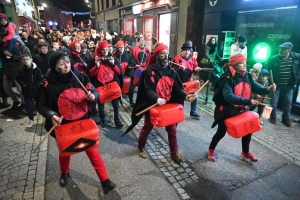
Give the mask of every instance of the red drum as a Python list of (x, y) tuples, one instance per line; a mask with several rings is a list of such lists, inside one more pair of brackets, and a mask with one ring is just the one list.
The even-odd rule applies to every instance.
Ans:
[(100, 131), (99, 131), (98, 127), (92, 119), (84, 119), (55, 127), (55, 131), (57, 144), (58, 145), (59, 153), (62, 156), (69, 156), (80, 152), (85, 151), (90, 148), (98, 147), (100, 143), (99, 139), (99, 135)]
[(124, 93), (125, 94), (129, 92), (130, 85), (131, 79), (131, 78), (126, 76), (123, 78), (123, 82), (122, 91), (121, 89), (122, 93)]
[(200, 88), (200, 84), (199, 80), (194, 80), (192, 81), (191, 81), (183, 83), (184, 89), (184, 91), (188, 94), (194, 93), (198, 91)]
[(101, 86), (95, 89), (100, 93), (99, 97), (100, 103), (103, 104), (107, 102), (118, 98), (122, 96), (122, 93), (120, 88), (117, 82), (115, 81), (110, 83), (109, 83), (103, 86)]
[(247, 135), (247, 134), (256, 132), (261, 130), (262, 128), (259, 118), (259, 116), (256, 112), (248, 111), (246, 112), (245, 112), (236, 116), (229, 118), (224, 121), (226, 126), (226, 129), (229, 135), (235, 138), (239, 138)]
[(154, 126), (159, 127), (163, 127), (174, 124), (184, 121), (185, 117), (184, 113), (184, 109), (182, 105), (181, 104), (173, 103), (169, 103), (171, 104), (166, 104), (162, 106), (158, 106), (154, 107), (149, 110), (151, 124)]
[(138, 85), (140, 77), (142, 73), (145, 69), (144, 67), (140, 67), (136, 69), (134, 73), (134, 78), (133, 83), (134, 85)]

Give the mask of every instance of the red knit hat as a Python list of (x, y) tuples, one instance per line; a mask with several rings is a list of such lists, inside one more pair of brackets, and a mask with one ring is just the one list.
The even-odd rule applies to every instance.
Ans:
[(6, 14), (2, 13), (0, 13), (0, 19), (3, 18), (7, 20), (8, 21), (9, 21), (8, 16)]
[(245, 56), (242, 54), (238, 54), (233, 56), (232, 56), (229, 61), (229, 66), (233, 66), (233, 67), (238, 64), (246, 61), (247, 60)]
[(69, 44), (70, 50), (74, 50), (75, 44), (77, 44), (81, 45), (79, 41), (74, 41)]
[(97, 44), (97, 47), (95, 52), (94, 53), (94, 57), (96, 57), (100, 56), (100, 51), (104, 49), (104, 48), (108, 48), (109, 46), (108, 42), (105, 40), (101, 41), (100, 40)]
[(155, 62), (157, 56), (161, 51), (166, 50), (167, 50), (167, 47), (162, 43), (158, 45), (154, 50), (153, 56), (152, 54), (151, 56), (148, 60), (146, 64), (146, 67), (150, 66), (151, 64)]
[(116, 43), (116, 47), (124, 47), (124, 45), (123, 41), (119, 41)]

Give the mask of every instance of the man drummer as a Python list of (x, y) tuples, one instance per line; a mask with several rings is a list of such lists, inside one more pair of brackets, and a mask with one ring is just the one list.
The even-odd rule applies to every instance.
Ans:
[[(193, 57), (191, 53), (192, 45), (190, 42), (187, 42), (183, 44), (181, 48), (182, 50), (181, 54), (177, 55), (173, 60), (173, 62), (178, 64), (179, 65), (173, 64), (172, 66), (177, 72), (182, 82), (186, 82), (194, 80), (193, 75), (194, 72), (198, 72), (202, 69), (198, 66), (197, 60)], [(191, 104), (190, 116), (195, 119), (197, 119), (201, 118), (201, 115), (197, 113), (198, 96), (196, 93), (197, 97), (196, 98)]]
[[(176, 71), (172, 70), (169, 65), (167, 47), (163, 44), (159, 44), (156, 48), (153, 54), (150, 58), (150, 64), (142, 74), (141, 79), (139, 83), (139, 89), (137, 95), (136, 105), (134, 106), (131, 118), (132, 118), (132, 125), (126, 130), (125, 134), (131, 130), (132, 130), (142, 117), (142, 115), (136, 116), (137, 113), (152, 105), (156, 103), (160, 106), (169, 103), (178, 103), (183, 104), (184, 100), (191, 102), (195, 100), (196, 96), (195, 94), (188, 95), (184, 92), (182, 84), (178, 76)], [(168, 137), (171, 159), (178, 163), (185, 161), (178, 153), (177, 133), (176, 130), (177, 124), (171, 124), (171, 125), (164, 127), (168, 133)], [(147, 140), (148, 136), (152, 130), (153, 126), (150, 121), (149, 113), (145, 112), (144, 125), (141, 129), (137, 148), (139, 156), (143, 158), (147, 158), (147, 154), (144, 150)]]
[(143, 36), (139, 36), (138, 39), (138, 45), (132, 48), (132, 54), (135, 61), (139, 66), (145, 67), (146, 63), (150, 56), (150, 52), (149, 48), (146, 47), (144, 42), (144, 38)]
[[(53, 125), (65, 124), (79, 120), (91, 118), (91, 103), (95, 101), (99, 95), (99, 94), (91, 84), (87, 75), (81, 73), (72, 66), (69, 57), (64, 52), (56, 51), (51, 54), (49, 58), (49, 66), (52, 68), (46, 73), (45, 77), (47, 81), (44, 85), (40, 87), (38, 91), (41, 95), (38, 101), (37, 110), (42, 116), (46, 118), (45, 128), (48, 132)], [(98, 148), (90, 148), (85, 151), (91, 162), (101, 182), (105, 194), (116, 187), (116, 186), (113, 182), (109, 180), (105, 165)], [(68, 182), (70, 166), (70, 156), (63, 156), (59, 155), (59, 161), (61, 173), (59, 184), (61, 187), (65, 187)], [(80, 109), (74, 110), (69, 109), (63, 116), (61, 114), (62, 110), (66, 111), (65, 104), (60, 105), (59, 100), (61, 98), (66, 98), (61, 95), (69, 89), (69, 94), (68, 98), (71, 102), (71, 96), (75, 97), (72, 103), (80, 106)], [(75, 90), (78, 91), (83, 90), (76, 76), (88, 91), (85, 95), (79, 96), (79, 93), (71, 92)], [(50, 134), (55, 138), (55, 133), (54, 131)], [(83, 102), (78, 102), (78, 99), (83, 99)]]
[[(238, 115), (244, 112), (249, 110), (249, 106), (257, 106), (259, 101), (251, 99), (251, 93), (252, 91), (257, 94), (263, 95), (267, 94), (276, 90), (276, 86), (272, 85), (268, 87), (261, 86), (253, 80), (252, 75), (248, 72), (246, 66), (246, 58), (243, 54), (238, 54), (231, 57), (229, 63), (229, 69), (223, 74), (218, 82), (216, 82), (216, 88), (215, 93), (213, 99), (216, 105), (214, 115), (215, 120), (212, 126), (212, 128), (218, 125), (218, 128), (216, 133), (213, 137), (208, 150), (208, 159), (214, 162), (216, 161), (216, 159), (214, 151), (219, 141), (225, 136), (226, 132), (226, 127), (224, 121), (227, 118)], [(242, 149), (241, 158), (246, 158), (252, 161), (257, 162), (258, 158), (249, 151), (249, 146), (251, 139), (252, 133), (250, 133), (242, 138)]]
[[(121, 89), (123, 82), (123, 77), (121, 67), (114, 57), (108, 55), (109, 46), (108, 42), (105, 40), (99, 42), (95, 52), (95, 58), (91, 59), (90, 64), (90, 68), (89, 73), (93, 84), (96, 88), (107, 84), (111, 82), (116, 81)], [(116, 128), (120, 129), (124, 126), (120, 120), (119, 115), (119, 98), (111, 100), (111, 103), (113, 107), (114, 113), (114, 120)], [(98, 105), (99, 109), (99, 115), (101, 122), (101, 128), (105, 128), (108, 123), (105, 116), (104, 108), (104, 104), (99, 101)]]

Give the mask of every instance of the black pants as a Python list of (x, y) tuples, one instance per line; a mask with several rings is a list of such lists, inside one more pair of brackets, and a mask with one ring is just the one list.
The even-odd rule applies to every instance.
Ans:
[(133, 104), (133, 100), (134, 88), (135, 87), (133, 83), (133, 78), (131, 78), (131, 80), (129, 90), (128, 95), (130, 102), (130, 104)]
[(262, 114), (265, 107), (264, 105), (257, 105), (259, 106), (250, 106), (249, 110), (251, 111), (255, 110), (256, 107), (258, 108), (257, 111), (257, 112), (259, 115), (260, 118)]
[[(218, 124), (218, 128), (216, 133), (213, 137), (209, 147), (209, 149), (214, 150), (216, 147), (219, 141), (225, 136), (226, 132), (226, 127), (224, 123), (224, 121), (223, 121)], [(248, 153), (249, 151), (249, 146), (251, 139), (252, 134), (249, 134), (241, 138), (242, 142), (242, 150), (244, 153)]]
[[(114, 122), (120, 121), (119, 114), (119, 108), (120, 110), (119, 103), (119, 99), (115, 99), (111, 101), (112, 107), (113, 105), (114, 115)], [(99, 116), (102, 123), (105, 123), (106, 119), (104, 109), (104, 105), (106, 104), (102, 104), (98, 103), (99, 111)]]

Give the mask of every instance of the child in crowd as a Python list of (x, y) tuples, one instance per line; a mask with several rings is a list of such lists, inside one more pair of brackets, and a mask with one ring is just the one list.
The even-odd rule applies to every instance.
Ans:
[(25, 65), (19, 69), (17, 77), (16, 76), (17, 81), (22, 88), (22, 93), (24, 97), (26, 111), (28, 115), (29, 119), (29, 122), (27, 126), (29, 128), (33, 126), (34, 122), (34, 115), (33, 111), (34, 107), (33, 105), (34, 103), (34, 99), (36, 94), (37, 88), (40, 83), (44, 78), (42, 71), (38, 68), (36, 64), (32, 62), (32, 58), (27, 54), (23, 54), (22, 57), (22, 63)]
[[(6, 14), (2, 13), (0, 13), (0, 36), (2, 45), (9, 53), (13, 53), (12, 52), (13, 47), (17, 40), (16, 38), (17, 34), (15, 32), (16, 29), (16, 25), (11, 22), (9, 22), (9, 20)], [(8, 59), (12, 58), (10, 56), (6, 56), (7, 60)]]
[(257, 63), (255, 64), (254, 64), (252, 69), (249, 70), (251, 71), (249, 71), (255, 81), (259, 76), (260, 72), (262, 68), (262, 64), (261, 63)]
[(92, 57), (91, 52), (89, 51), (86, 43), (82, 43), (81, 46), (81, 52), (82, 54), (87, 56), (87, 57), (91, 59)]
[[(258, 78), (256, 80), (257, 83), (263, 86), (268, 87), (269, 85), (269, 78), (270, 74), (268, 70), (264, 69), (262, 69), (259, 74)], [(261, 95), (254, 93), (251, 94), (251, 99), (257, 100), (259, 104), (260, 103), (266, 103), (267, 99), (268, 99), (268, 95)], [(262, 114), (265, 106), (263, 105), (259, 105), (257, 106), (251, 106), (250, 109), (252, 112), (256, 107), (258, 108), (257, 112), (259, 115), (260, 118)], [(263, 122), (260, 123), (263, 124)]]

